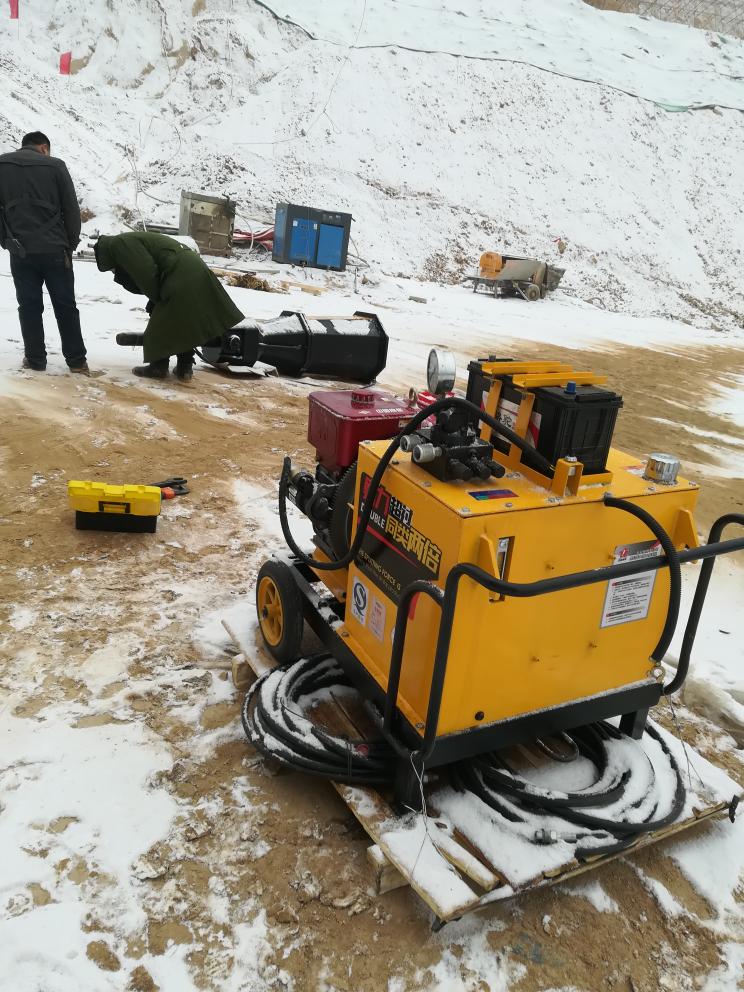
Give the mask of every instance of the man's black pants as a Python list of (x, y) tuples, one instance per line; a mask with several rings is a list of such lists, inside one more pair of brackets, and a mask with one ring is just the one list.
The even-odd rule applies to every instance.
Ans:
[(21, 329), (27, 362), (33, 369), (42, 370), (46, 367), (46, 353), (43, 323), (43, 308), (42, 286), (46, 285), (53, 307), (61, 340), (62, 352), (69, 368), (82, 366), (86, 360), (86, 351), (81, 332), (79, 312), (76, 305), (72, 264), (68, 254), (60, 250), (52, 253), (30, 254), (23, 258), (11, 254), (11, 271), (15, 285)]

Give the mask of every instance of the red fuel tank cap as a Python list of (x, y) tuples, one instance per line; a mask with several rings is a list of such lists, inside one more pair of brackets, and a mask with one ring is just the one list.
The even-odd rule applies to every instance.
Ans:
[(354, 406), (370, 406), (374, 405), (375, 397), (375, 393), (371, 391), (352, 391), (351, 401)]

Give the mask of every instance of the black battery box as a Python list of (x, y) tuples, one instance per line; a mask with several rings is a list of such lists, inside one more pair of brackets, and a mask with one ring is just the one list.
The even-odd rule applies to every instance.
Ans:
[[(622, 397), (611, 390), (593, 385), (577, 385), (569, 381), (567, 386), (534, 387), (535, 400), (526, 439), (536, 450), (553, 464), (562, 457), (573, 456), (584, 465), (584, 475), (604, 473), (619, 409), (623, 406)], [(514, 386), (509, 375), (501, 375), (502, 386), (496, 417), (508, 427), (515, 429), (517, 414), (523, 391)], [(481, 360), (469, 364), (467, 399), (483, 408), (492, 382), (491, 377), (483, 373)], [(494, 435), (491, 439), (495, 449), (504, 452), (508, 451), (509, 443)], [(533, 468), (537, 468), (527, 452), (523, 457), (523, 462)], [(487, 361), (508, 361), (500, 358)]]

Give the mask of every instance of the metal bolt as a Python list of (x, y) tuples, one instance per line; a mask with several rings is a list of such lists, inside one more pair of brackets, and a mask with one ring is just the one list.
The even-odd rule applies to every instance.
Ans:
[(421, 730), (424, 729), (424, 723), (422, 722), (417, 722), (415, 726), (417, 730)]
[(432, 484), (429, 480), (425, 481), (422, 484), (424, 488), (430, 488)]
[(561, 502), (561, 498), (556, 496), (552, 496), (547, 498), (547, 502), (555, 504), (555, 503), (559, 503)]
[(459, 511), (463, 514), (468, 514), (471, 512), (469, 508), (470, 507), (461, 507), (461, 511)]
[(566, 455), (564, 461), (572, 463), (576, 463), (578, 460), (576, 456)]
[(394, 467), (395, 466), (399, 464), (399, 460), (397, 459), (392, 459), (391, 463)]
[(512, 502), (508, 502), (504, 504), (505, 508), (513, 508), (513, 504), (514, 505)]

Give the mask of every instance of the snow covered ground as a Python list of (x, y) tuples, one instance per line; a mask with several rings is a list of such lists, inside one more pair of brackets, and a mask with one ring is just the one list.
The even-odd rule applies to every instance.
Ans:
[[(86, 952), (85, 909), (79, 905), (74, 882), (60, 887), (48, 865), (82, 851), (97, 873), (116, 880), (116, 901), (103, 913), (121, 915), (121, 925), (133, 930), (143, 915), (128, 874), (158, 838), (171, 835), (181, 812), (169, 797), (151, 789), (153, 778), (171, 763), (146, 730), (91, 725), (83, 746), (74, 727), (112, 709), (116, 718), (127, 719), (125, 696), (102, 699), (93, 710), (62, 702), (44, 712), (44, 723), (29, 736), (28, 721), (11, 715), (19, 698), (10, 682), (0, 718), (0, 732), (6, 740), (0, 780), (0, 837), (6, 850), (15, 850), (4, 879), (6, 920), (0, 962), (17, 987), (55, 977), (54, 992), (80, 986), (93, 989), (118, 987), (101, 981), (99, 967)], [(427, 348), (433, 343), (454, 345), (462, 371), (469, 357), (536, 344), (581, 349), (588, 367), (601, 367), (603, 357), (617, 347), (617, 325), (621, 320), (626, 339), (661, 355), (720, 345), (720, 338), (675, 322), (621, 316), (584, 304), (562, 293), (536, 306), (514, 301), (497, 302), (456, 287), (382, 277), (358, 294), (331, 284), (321, 298), (229, 289), (239, 307), (250, 316), (269, 317), (285, 307), (340, 313), (377, 306), (391, 337), (389, 364), (380, 382), (398, 391), (421, 383)], [(744, 591), (744, 572), (732, 562), (721, 562), (717, 567), (695, 654), (687, 702), (736, 734), (744, 728), (741, 598)], [(102, 386), (143, 388), (130, 371), (138, 353), (114, 345), (116, 331), (141, 329), (145, 317), (137, 299), (125, 293), (90, 263), (79, 262), (76, 268), (80, 308), (91, 365), (107, 370), (107, 376), (86, 388), (99, 393)], [(713, 892), (707, 882), (709, 859), (723, 857), (725, 844), (741, 850), (740, 830), (721, 826), (701, 840), (685, 839), (675, 847), (682, 870), (716, 907), (718, 934), (736, 933), (735, 873)], [(4, 395), (23, 399), (41, 378), (15, 372), (21, 355), (6, 257), (0, 258), (0, 386)], [(228, 639), (218, 620), (225, 616), (247, 644), (253, 630), (249, 603), (242, 596), (200, 614), (195, 638), (205, 658), (223, 658)], [(282, 546), (271, 489), (236, 479), (235, 497), (255, 533), (261, 534), (261, 551)], [(169, 384), (143, 384), (149, 393), (177, 405), (190, 404), (218, 419), (253, 421), (241, 409), (248, 395), (225, 394), (225, 401), (201, 397), (198, 389), (185, 395)], [(86, 685), (94, 693), (126, 677), (127, 656), (134, 650), (117, 636), (108, 648), (93, 654), (86, 665)], [(190, 988), (185, 960), (175, 946), (169, 956), (148, 955), (141, 960), (162, 987)], [(78, 915), (66, 913), (59, 939), (70, 949), (68, 958), (53, 944), (41, 955), (29, 953), (33, 937), (41, 920), (56, 921), (69, 901)], [(270, 950), (259, 913), (237, 954), (247, 972)], [(484, 928), (470, 923), (456, 928), (472, 966), (483, 965)], [(64, 395), (67, 379), (53, 329), (49, 329), (50, 366), (45, 380)], [(9, 615), (9, 626), (20, 635), (35, 630), (36, 613), (19, 602)], [(456, 969), (445, 953), (433, 974), (433, 988), (456, 989)], [(514, 962), (496, 977), (490, 972), (491, 988), (506, 988), (524, 973)], [(640, 872), (655, 897), (674, 909), (674, 899), (663, 885)], [(145, 404), (142, 423), (160, 434), (171, 429)], [(107, 449), (106, 434), (92, 426), (92, 451), (98, 459)], [(205, 587), (200, 582), (181, 590), (194, 604), (205, 601)], [(691, 600), (696, 569), (686, 568), (685, 605)], [(711, 979), (710, 990), (728, 990), (726, 971)], [(47, 479), (29, 474), (29, 485), (42, 492)], [(26, 837), (35, 822), (44, 832), (30, 844)], [(728, 965), (734, 970), (739, 945), (733, 942)], [(223, 690), (206, 696), (208, 706), (225, 697)], [(285, 387), (303, 395), (309, 387), (300, 382)], [(197, 720), (201, 705), (180, 712)], [(174, 677), (164, 670), (154, 678), (168, 684)], [(114, 778), (117, 790), (113, 796), (103, 781)], [(316, 284), (341, 281), (315, 275)], [(424, 296), (426, 304), (411, 302), (410, 295)], [(93, 790), (81, 787), (87, 781), (102, 783)], [(59, 776), (57, 761), (62, 760), (66, 774)], [(97, 913), (97, 895), (87, 911)], [(16, 671), (25, 671), (22, 659), (16, 660)], [(211, 746), (208, 734), (201, 744), (202, 750)], [(37, 849), (52, 853), (41, 861)]]
[[(738, 112), (716, 104), (744, 105), (743, 42), (668, 24), (598, 11), (576, 0), (534, 5), (513, 0), (496, 15), (476, 2), (370, 4), (353, 48), (364, 5), (361, 0), (308, 5), (276, 5), (328, 40), (314, 41), (301, 29), (276, 19), (265, 4), (180, 0), (165, 7), (124, 0), (111, 9), (91, 0), (71, 6), (55, 0), (22, 5), (19, 33), (12, 21), (0, 21), (0, 140), (12, 145), (24, 131), (41, 126), (51, 133), (54, 150), (68, 161), (91, 219), (87, 229), (118, 230), (124, 220), (175, 221), (182, 188), (236, 196), (240, 221), (271, 222), (277, 200), (352, 211), (354, 249), (379, 271), (417, 278), (430, 273), (459, 278), (487, 248), (541, 256), (568, 268), (563, 284), (569, 295), (609, 310), (652, 318), (674, 316), (724, 336), (740, 325), (744, 310), (739, 274), (744, 235), (740, 195), (744, 141)], [(642, 99), (558, 74), (579, 58), (581, 77), (637, 78)], [(650, 100), (663, 98), (682, 103), (703, 101), (714, 109), (672, 114)], [(58, 51), (73, 49), (75, 73), (68, 79), (56, 75)], [(413, 34), (423, 37), (431, 55), (401, 47)], [(502, 62), (483, 57), (483, 46), (498, 50)], [(444, 40), (456, 43), (463, 55), (449, 55)]]
[[(24, 131), (42, 127), (70, 168), (90, 217), (84, 229), (113, 232), (140, 218), (173, 221), (181, 188), (237, 196), (242, 223), (271, 221), (276, 199), (351, 210), (355, 249), (370, 265), (354, 274), (291, 273), (326, 290), (321, 297), (229, 290), (246, 315), (271, 317), (284, 307), (322, 313), (377, 309), (391, 338), (389, 364), (380, 382), (396, 390), (422, 384), (426, 351), (433, 344), (454, 348), (461, 371), (473, 356), (538, 347), (579, 353), (588, 368), (659, 359), (660, 386), (681, 375), (678, 402), (647, 416), (631, 450), (644, 455), (654, 424), (690, 452), (686, 464), (701, 484), (738, 498), (744, 446), (741, 279), (744, 139), (738, 109), (744, 106), (744, 43), (653, 21), (598, 12), (575, 0), (508, 3), (497, 16), (481, 2), (340, 0), (320, 4), (174, 0), (170, 4), (21, 1), (21, 23), (0, 22), (0, 143), (10, 149)], [(157, 584), (134, 594), (166, 654), (148, 654), (116, 626), (116, 593), (98, 625), (113, 624), (108, 642), (69, 651), (63, 637), (88, 620), (69, 600), (120, 588), (114, 563), (70, 562), (58, 576), (33, 563), (41, 539), (28, 536), (26, 573), (13, 576), (30, 594), (47, 589), (50, 606), (6, 603), (0, 650), (13, 643), (13, 655), (0, 663), (0, 847), (6, 854), (0, 878), (0, 989), (127, 989), (126, 970), (105, 970), (106, 951), (90, 945), (110, 941), (121, 957), (134, 953), (122, 935), (150, 926), (150, 945), (137, 958), (162, 989), (191, 990), (194, 972), (177, 926), (153, 934), (142, 897), (143, 880), (161, 879), (148, 853), (167, 838), (173, 862), (190, 864), (194, 809), (162, 786), (164, 776), (178, 780), (179, 739), (136, 719), (143, 698), (178, 698), (171, 717), (190, 729), (193, 762), (240, 738), (240, 728), (200, 722), (233, 700), (228, 686), (215, 678), (189, 690), (191, 671), (167, 653), (178, 613), (190, 617), (202, 659), (224, 658), (223, 615), (247, 638), (252, 624), (247, 581), (258, 559), (235, 537), (224, 546), (214, 516), (236, 515), (263, 552), (280, 545), (269, 482), (245, 482), (232, 461), (229, 503), (193, 521), (188, 507), (168, 506), (151, 568), (180, 604), (150, 612)], [(106, 380), (69, 386), (53, 328), (49, 325), (50, 370), (44, 379), (16, 372), (22, 352), (6, 255), (0, 257), (0, 396), (24, 410), (33, 402), (83, 444), (82, 459), (124, 466), (132, 451), (103, 416), (104, 408), (138, 389), (131, 415), (145, 440), (166, 438), (175, 451), (199, 416), (250, 430), (257, 412), (235, 384), (207, 388), (205, 372), (186, 393), (170, 384), (142, 384), (129, 371), (140, 355), (114, 345), (116, 332), (143, 328), (143, 308), (89, 262), (76, 264), (78, 296), (90, 364), (107, 371)], [(725, 560), (716, 569), (696, 648), (683, 716), (712, 751), (736, 764), (735, 736), (744, 725), (744, 571)], [(713, 915), (694, 924), (725, 947), (725, 963), (708, 969), (706, 992), (733, 991), (742, 966), (741, 823), (679, 840), (670, 854)], [(433, 964), (416, 958), (417, 977), (390, 972), (388, 991), (508, 989), (536, 967), (536, 944), (519, 937), (496, 963), (493, 950), (508, 922), (495, 918), (463, 920), (429, 943)], [(259, 894), (237, 903), (224, 893), (221, 848), (210, 864), (209, 910), (234, 961), (221, 989), (282, 988), (284, 976), (277, 925)], [(540, 304), (491, 300), (453, 283), (489, 248), (542, 256), (568, 269), (560, 290)], [(249, 819), (223, 845), (247, 845), (258, 862), (267, 854), (249, 770), (242, 766), (196, 810), (216, 832), (233, 801)], [(595, 880), (572, 888), (598, 917), (626, 918), (632, 909)], [(180, 586), (168, 569), (191, 549), (220, 555), (222, 586), (197, 563)], [(65, 479), (39, 475), (30, 459), (24, 482), (37, 513)], [(672, 921), (680, 905), (646, 862), (638, 877)], [(168, 875), (156, 908), (171, 919), (185, 912), (189, 894)], [(64, 685), (37, 711), (52, 664), (83, 687), (67, 698)], [(71, 80), (55, 75), (58, 53), (71, 48), (76, 62)], [(664, 944), (660, 968), (674, 989), (678, 968)], [(557, 924), (544, 917), (540, 938), (569, 926), (565, 902)], [(6, 462), (22, 442), (5, 432), (0, 438)], [(671, 113), (660, 105), (712, 105), (688, 113)], [(695, 568), (686, 569), (685, 605), (691, 600)], [(296, 400), (309, 386), (295, 382), (282, 388)]]

